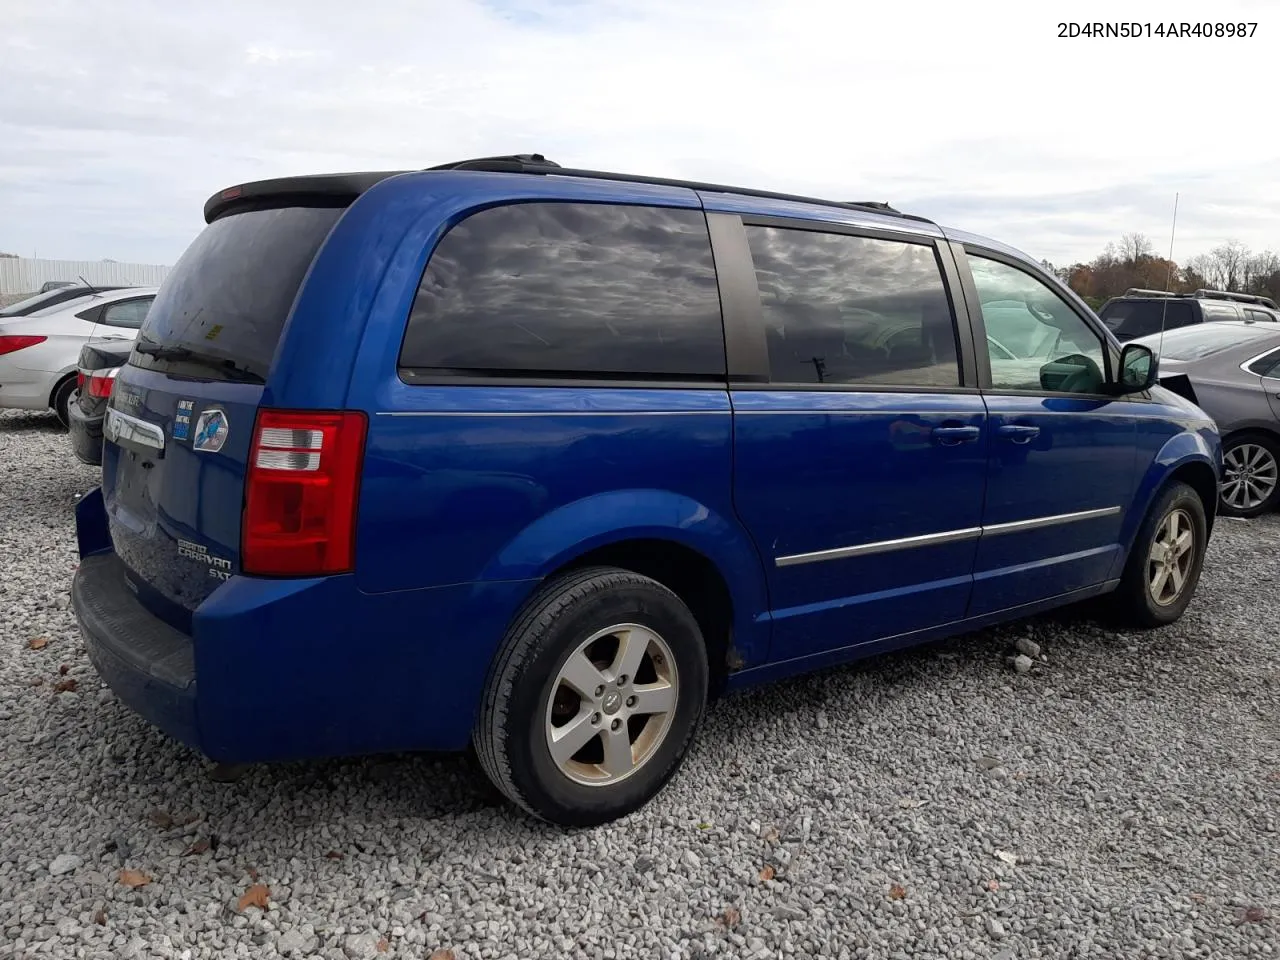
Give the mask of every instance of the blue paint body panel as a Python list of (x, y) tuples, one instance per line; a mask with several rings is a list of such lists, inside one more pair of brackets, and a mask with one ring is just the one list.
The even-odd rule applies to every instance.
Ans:
[[(125, 442), (105, 442), (102, 487), (77, 506), (81, 556), (116, 552), (126, 572), (115, 589), (131, 592), (138, 609), (192, 638), (196, 693), (184, 701), (113, 660), (103, 672), (151, 721), (220, 761), (250, 761), (466, 746), (493, 658), (518, 610), (548, 577), (598, 547), (662, 540), (704, 557), (724, 581), (731, 603), (734, 688), (1032, 613), (1114, 588), (1148, 505), (1177, 470), (1220, 470), (1219, 438), (1204, 413), (1167, 391), (1114, 399), (999, 394), (972, 384), (953, 390), (796, 389), (764, 383), (624, 384), (412, 383), (396, 370), (408, 315), (430, 254), (451, 226), (485, 206), (553, 200), (660, 206), (910, 234), (927, 243), (979, 243), (1041, 270), (1018, 252), (982, 238), (873, 212), (665, 186), (563, 177), (437, 171), (394, 176), (369, 189), (345, 210), (320, 248), (297, 294), (264, 384), (187, 380), (131, 365), (122, 370), (112, 406), (163, 431), (164, 455)], [(357, 410), (369, 416), (352, 573), (329, 577), (278, 580), (245, 576), (240, 567), (241, 512), (254, 417), (263, 406), (297, 410)], [(214, 452), (194, 448), (192, 423), (213, 405), (226, 413), (226, 445)], [(1000, 528), (1073, 512), (1090, 518), (1030, 530)], [(997, 433), (1003, 424), (1038, 426), (1036, 439), (1020, 445)], [(934, 429), (972, 428), (965, 442), (939, 443)], [(952, 538), (883, 550), (883, 543), (947, 533)], [(827, 559), (822, 552), (869, 545), (875, 550)]]

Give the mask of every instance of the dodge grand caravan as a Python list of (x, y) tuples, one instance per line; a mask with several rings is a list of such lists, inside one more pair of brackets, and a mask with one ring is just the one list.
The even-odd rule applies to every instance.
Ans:
[[(72, 598), (93, 663), (125, 703), (162, 730), (220, 762), (253, 762), (392, 751), (473, 749), (499, 790), (530, 813), (567, 826), (601, 823), (640, 807), (675, 773), (711, 695), (1106, 594), (1127, 620), (1150, 627), (1177, 620), (1194, 594), (1213, 520), (1222, 453), (1214, 424), (1196, 406), (1158, 386), (1150, 348), (1120, 345), (1079, 298), (1013, 248), (877, 204), (829, 202), (721, 186), (570, 169), (527, 155), (463, 162), (423, 171), (304, 177), (235, 185), (207, 201), (204, 229), (166, 279), (109, 400), (101, 484), (76, 509), (80, 556)], [(986, 335), (988, 304), (1000, 314), (1000, 349)]]

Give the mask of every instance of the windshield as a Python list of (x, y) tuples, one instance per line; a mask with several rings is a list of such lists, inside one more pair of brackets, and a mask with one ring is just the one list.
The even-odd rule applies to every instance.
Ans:
[(67, 302), (66, 289), (60, 288), (34, 295), (4, 308), (0, 310), (0, 317), (26, 315), (26, 311), (50, 301), (56, 302), (60, 305)]
[(1162, 342), (1159, 334), (1142, 338), (1140, 342), (1157, 352), (1164, 359), (1176, 361), (1189, 361), (1201, 359), (1229, 349), (1255, 341), (1262, 337), (1275, 337), (1275, 331), (1246, 326), (1210, 324), (1201, 324), (1164, 334)]

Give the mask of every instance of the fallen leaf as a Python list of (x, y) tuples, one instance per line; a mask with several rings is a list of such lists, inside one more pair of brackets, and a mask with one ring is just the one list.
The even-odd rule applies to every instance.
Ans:
[(1258, 906), (1252, 906), (1240, 911), (1238, 918), (1238, 923), (1258, 923), (1267, 919), (1268, 913), (1265, 908)]
[(192, 844), (183, 854), (183, 856), (191, 856), (203, 854), (210, 849), (211, 843), (208, 838), (201, 838)]
[(64, 663), (59, 666), (59, 674), (64, 676), (69, 672), (70, 668), (69, 664)]
[(995, 892), (999, 890), (1000, 884), (998, 880), (994, 879), (990, 879), (985, 882), (984, 887), (990, 892)]
[(249, 906), (254, 906), (265, 911), (267, 907), (269, 891), (265, 885), (255, 884), (248, 889), (238, 900), (238, 910), (242, 912)]
[(41, 686), (44, 682), (43, 678), (39, 677), (35, 677), (30, 680), (29, 683), (32, 686)]
[(247, 868), (247, 873), (251, 880), (256, 881), (259, 879), (259, 874), (257, 870), (252, 867)]
[(1018, 859), (1016, 855), (1002, 850), (997, 850), (995, 853), (996, 858), (1008, 865), (1013, 866), (1017, 865)]
[(144, 873), (140, 871), (128, 869), (122, 869), (119, 874), (119, 883), (124, 886), (134, 889), (147, 885), (151, 883), (151, 878)]
[(741, 915), (739, 910), (735, 907), (729, 906), (723, 913), (719, 919), (720, 923), (727, 928), (731, 928), (737, 926), (741, 921)]
[(772, 865), (767, 864), (759, 871), (759, 878), (761, 882), (765, 882), (774, 879), (776, 875), (776, 870)]
[(905, 899), (907, 895), (907, 891), (905, 887), (897, 883), (892, 883), (889, 889), (888, 895), (890, 899), (897, 900)]
[(711, 828), (711, 824), (706, 822), (699, 822), (697, 826), (698, 830), (707, 830)]
[(344, 859), (344, 854), (330, 849), (325, 855), (326, 858), (332, 860), (339, 860)]
[(107, 916), (104, 909), (99, 909), (94, 915), (93, 919), (94, 923), (100, 926), (105, 926), (107, 921)]
[(780, 834), (778, 828), (773, 825), (769, 825), (761, 832), (761, 837), (766, 843), (773, 844), (779, 842)]
[(376, 943), (376, 950), (381, 953), (385, 953), (389, 951), (390, 944), (387, 938), (383, 937)]
[(1189, 899), (1198, 904), (1204, 904), (1207, 900), (1206, 895), (1199, 893), (1193, 893), (1189, 895)]
[(148, 820), (159, 829), (164, 830), (171, 828), (174, 824), (173, 818), (165, 811), (158, 809), (153, 809), (147, 815)]
[(427, 960), (456, 960), (456, 955), (452, 949), (444, 948), (433, 951)]
[(29, 640), (28, 645), (29, 649), (38, 651), (45, 648), (49, 644), (49, 639), (46, 637), (40, 636), (42, 637), (35, 637)]
[(59, 693), (66, 692), (76, 692), (78, 685), (76, 678), (67, 678), (56, 683), (53, 688), (55, 692)]

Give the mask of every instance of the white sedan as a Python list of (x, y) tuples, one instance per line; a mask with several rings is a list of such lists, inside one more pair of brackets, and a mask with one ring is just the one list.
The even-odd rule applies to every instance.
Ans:
[(135, 339), (157, 293), (156, 287), (134, 287), (92, 293), (18, 318), (0, 320), (0, 408), (17, 408), (43, 411), (52, 408), (65, 426), (68, 421), (68, 406), (77, 386), (77, 363), (81, 349), (86, 343)]

